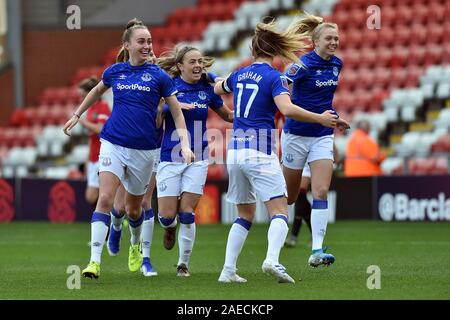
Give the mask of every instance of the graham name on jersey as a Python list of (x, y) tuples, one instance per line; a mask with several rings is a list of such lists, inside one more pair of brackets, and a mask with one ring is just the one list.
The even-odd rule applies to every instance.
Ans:
[(241, 80), (249, 79), (253, 80), (258, 83), (262, 80), (262, 76), (257, 73), (249, 71), (238, 75), (238, 81), (243, 81)]

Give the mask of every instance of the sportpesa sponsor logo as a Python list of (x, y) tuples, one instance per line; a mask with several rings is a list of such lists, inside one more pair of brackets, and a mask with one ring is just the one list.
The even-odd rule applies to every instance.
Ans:
[(138, 84), (134, 84), (126, 85), (118, 83), (116, 88), (119, 90), (132, 90), (145, 91), (150, 92), (151, 90), (151, 88), (147, 86), (142, 86)]
[(206, 109), (208, 108), (207, 104), (195, 102), (193, 103), (194, 107), (202, 109)]
[(335, 81), (331, 79), (330, 80), (324, 81), (316, 80), (316, 85), (317, 87), (328, 86), (336, 86), (338, 85), (338, 81)]

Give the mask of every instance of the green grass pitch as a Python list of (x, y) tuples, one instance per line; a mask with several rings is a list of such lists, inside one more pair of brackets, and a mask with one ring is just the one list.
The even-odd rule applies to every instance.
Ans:
[[(66, 283), (69, 276), (66, 272), (69, 265), (77, 265), (84, 269), (89, 259), (90, 250), (88, 243), (90, 236), (90, 225), (86, 223), (64, 225), (45, 223), (14, 222), (9, 224), (0, 224), (0, 299), (145, 299), (166, 300), (205, 299), (212, 300), (229, 299), (262, 300), (283, 299), (292, 300), (315, 299), (450, 299), (450, 223), (386, 223), (375, 221), (340, 221), (329, 225), (325, 243), (336, 257), (336, 262), (331, 267), (311, 268), (306, 264), (311, 249), (306, 245), (310, 240), (309, 231), (304, 224), (297, 248), (282, 250), (280, 261), (295, 280), (295, 284), (278, 284), (276, 280), (262, 273), (261, 266), (267, 247), (267, 225), (253, 225), (238, 263), (238, 273), (249, 281), (244, 284), (219, 284), (217, 280), (222, 266), (229, 227), (223, 225), (197, 226), (197, 237), (190, 265), (191, 278), (176, 278), (177, 245), (169, 252), (162, 247), (162, 229), (156, 225), (152, 248), (152, 262), (159, 273), (158, 277), (145, 278), (139, 273), (130, 273), (127, 267), (129, 232), (125, 232), (119, 257), (110, 257), (104, 247), (100, 279), (81, 279), (81, 289), (68, 290)], [(367, 273), (367, 267), (377, 265), (381, 271), (381, 289), (368, 290), (367, 279), (372, 275)]]

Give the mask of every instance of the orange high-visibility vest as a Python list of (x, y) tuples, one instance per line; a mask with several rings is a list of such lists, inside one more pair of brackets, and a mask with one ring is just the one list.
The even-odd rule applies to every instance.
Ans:
[(381, 174), (380, 163), (385, 157), (385, 156), (381, 154), (377, 142), (373, 139), (361, 129), (356, 129), (348, 141), (344, 166), (345, 176), (372, 176)]

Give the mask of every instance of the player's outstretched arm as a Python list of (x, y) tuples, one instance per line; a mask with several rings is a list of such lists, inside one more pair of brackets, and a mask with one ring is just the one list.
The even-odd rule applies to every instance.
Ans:
[(332, 110), (328, 110), (321, 114), (311, 112), (304, 109), (292, 103), (290, 97), (286, 94), (281, 94), (274, 98), (275, 103), (282, 114), (288, 117), (301, 122), (306, 122), (319, 123), (324, 126), (333, 128), (336, 126), (338, 117)]
[(80, 105), (73, 114), (71, 118), (65, 123), (63, 130), (66, 135), (70, 136), (70, 131), (78, 122), (82, 114), (92, 105), (99, 99), (108, 88), (108, 87), (103, 84), (103, 81), (100, 81), (87, 95)]

